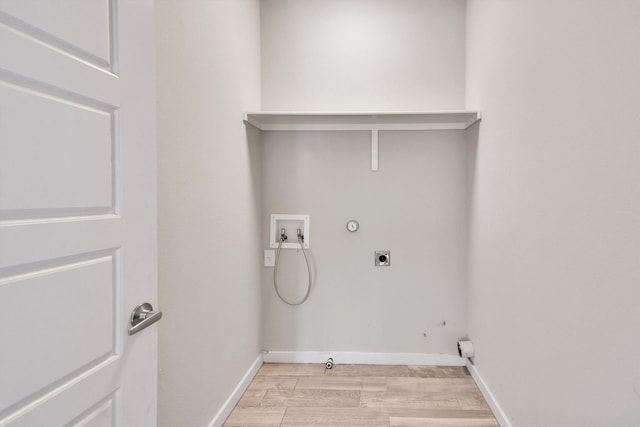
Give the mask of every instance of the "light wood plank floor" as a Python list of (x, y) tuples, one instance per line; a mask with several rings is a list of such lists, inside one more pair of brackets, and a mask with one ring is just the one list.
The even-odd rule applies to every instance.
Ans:
[(384, 426), (388, 427), (417, 426), (498, 426), (497, 422), (465, 367), (387, 366), (359, 365), (336, 365), (329, 371), (321, 364), (264, 364), (223, 426)]

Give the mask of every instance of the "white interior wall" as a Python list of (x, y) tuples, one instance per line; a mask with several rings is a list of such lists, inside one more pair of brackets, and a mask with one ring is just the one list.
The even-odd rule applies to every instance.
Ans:
[(476, 365), (514, 426), (640, 426), (640, 345), (638, 339), (640, 321), (640, 133), (638, 109), (640, 102), (640, 3), (636, 1), (503, 1), (469, 0), (467, 22), (467, 107), (483, 111), (473, 177), (474, 185), (471, 209), (470, 331), (477, 348)]
[[(368, 132), (293, 132), (263, 133), (264, 175), (263, 248), (268, 248), (269, 219), (272, 213), (311, 214), (311, 250), (317, 274), (310, 298), (303, 306), (292, 308), (279, 301), (272, 287), (272, 268), (263, 269), (263, 338), (266, 351), (350, 351), (392, 353), (456, 353), (456, 340), (466, 333), (466, 150), (464, 132), (383, 132), (380, 137), (381, 171), (370, 171), (370, 136)], [(418, 110), (463, 108), (464, 99), (464, 59), (465, 1), (440, 0), (419, 1), (341, 0), (315, 1), (263, 0), (261, 9), (262, 77), (262, 109), (287, 110)], [(289, 250), (283, 254), (280, 276), (285, 295), (302, 297), (286, 287), (292, 285), (306, 287), (306, 269), (302, 255)], [(378, 249), (392, 250), (391, 268), (374, 267), (374, 251)], [(348, 233), (344, 226), (349, 219), (357, 219), (362, 227), (356, 234)]]
[(262, 0), (262, 106), (264, 110), (368, 110), (372, 111), (462, 109), (464, 105), (465, 0)]
[[(466, 275), (467, 219), (466, 144), (464, 131), (403, 131), (380, 133), (380, 171), (370, 171), (370, 132), (271, 132), (263, 134), (264, 179), (263, 247), (268, 248), (269, 219), (272, 213), (310, 214), (311, 218), (310, 249), (316, 274), (310, 297), (303, 305), (291, 308), (280, 301), (273, 288), (273, 268), (263, 268), (263, 336), (265, 349), (271, 351), (339, 351), (350, 352), (456, 354), (456, 340), (466, 333)], [(282, 250), (279, 271), (280, 291), (291, 301), (301, 300), (307, 285), (307, 270), (300, 250)], [(391, 250), (391, 267), (374, 267), (374, 250)], [(361, 228), (353, 234), (346, 230), (348, 219), (357, 219)], [(295, 242), (295, 230), (289, 230), (289, 238)]]
[(160, 306), (165, 315), (160, 330), (159, 367), (159, 418), (161, 426), (205, 426), (212, 420), (260, 352), (260, 282), (261, 242), (260, 145), (247, 136), (242, 120), (243, 111), (260, 109), (259, 1), (255, 0), (209, 1), (183, 0), (159, 0), (156, 5), (157, 17), (159, 176), (159, 226)]

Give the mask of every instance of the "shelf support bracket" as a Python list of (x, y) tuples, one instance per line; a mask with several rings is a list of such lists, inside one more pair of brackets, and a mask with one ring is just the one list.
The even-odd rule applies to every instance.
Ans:
[(371, 170), (375, 172), (379, 170), (379, 128), (372, 128), (371, 131)]

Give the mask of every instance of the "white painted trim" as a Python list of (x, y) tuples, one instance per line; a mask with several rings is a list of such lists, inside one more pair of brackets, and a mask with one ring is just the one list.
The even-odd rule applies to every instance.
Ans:
[[(375, 128), (370, 124), (333, 124), (329, 123), (325, 124), (321, 123), (284, 124), (280, 123), (274, 124), (269, 124), (246, 120), (245, 122), (250, 124), (262, 131), (369, 131)], [(455, 122), (429, 123), (414, 123), (380, 124), (378, 128), (381, 131), (392, 131), (415, 130), (421, 131), (442, 130), (465, 130), (478, 120), (474, 118), (466, 122), (457, 123)]]
[(256, 375), (263, 364), (263, 354), (260, 354), (252, 364), (232, 393), (208, 425), (208, 427), (221, 427), (229, 416), (240, 399)]
[(275, 351), (273, 352), (264, 352), (263, 359), (265, 363), (325, 363), (329, 357), (333, 358), (335, 364), (358, 364), (381, 365), (421, 365), (444, 366), (465, 366), (466, 360), (456, 355), (442, 354), (398, 353), (341, 352), (319, 352)]
[(513, 427), (493, 394), (482, 378), (475, 366), (468, 359), (466, 366), (479, 389), (490, 407), (496, 419), (501, 427)]
[(248, 112), (244, 113), (244, 122), (264, 131), (325, 131), (370, 130), (377, 128), (385, 130), (463, 130), (473, 125), (481, 119), (480, 111), (460, 110), (452, 110), (450, 111), (413, 112), (329, 112), (278, 112), (274, 111)]

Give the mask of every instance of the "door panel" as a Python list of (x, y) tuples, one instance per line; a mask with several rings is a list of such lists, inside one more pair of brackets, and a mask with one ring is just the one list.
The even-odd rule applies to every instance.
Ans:
[(10, 22), (12, 26), (38, 39), (46, 40), (46, 42), (62, 50), (69, 51), (99, 66), (107, 67), (111, 63), (112, 41), (111, 33), (115, 23), (111, 21), (115, 11), (115, 2), (107, 0), (66, 0), (62, 1), (40, 0), (3, 0), (0, 5), (5, 16), (4, 20)]
[[(3, 348), (18, 349), (24, 346), (25, 341), (29, 343), (29, 352), (6, 351), (0, 352), (0, 384), (12, 384), (12, 387), (3, 387), (0, 391), (0, 407), (4, 408), (72, 376), (80, 375), (116, 353), (115, 344), (114, 310), (117, 292), (115, 254), (76, 262), (65, 262), (56, 267), (36, 270), (0, 280), (0, 336), (4, 337)], [(46, 354), (46, 363), (41, 362)]]
[(5, 141), (0, 147), (0, 218), (16, 219), (89, 213), (106, 213), (112, 211), (115, 179), (113, 158), (114, 150), (114, 112), (18, 86), (4, 83), (0, 88), (0, 140)]
[[(5, 4), (22, 3), (26, 4), (37, 3), (45, 3), (53, 7), (59, 7), (73, 1), (69, 0), (42, 1), (32, 0), (0, 0), (0, 71), (4, 81), (17, 80), (16, 83), (25, 87), (32, 87), (38, 91), (48, 91), (111, 106), (119, 105), (122, 83), (118, 78), (119, 72), (116, 66), (121, 56), (119, 45), (110, 40), (110, 52), (111, 58), (108, 64), (90, 57), (70, 44), (62, 43), (49, 33), (34, 31), (32, 27), (26, 26), (3, 10)], [(74, 27), (83, 17), (72, 17), (62, 15), (63, 25)], [(123, 28), (113, 20), (112, 33), (119, 34)], [(116, 2), (112, 0), (109, 14), (117, 14)], [(81, 3), (94, 3), (102, 0), (88, 0)], [(53, 23), (54, 17), (45, 17)]]
[(115, 411), (117, 406), (116, 401), (116, 395), (112, 395), (95, 405), (79, 417), (68, 424), (68, 427), (106, 427), (114, 425), (114, 422), (116, 418)]
[(0, 205), (0, 426), (153, 426), (156, 422), (157, 325), (152, 326), (133, 336), (127, 336), (129, 314), (138, 303), (149, 302), (157, 309), (155, 118), (152, 0), (0, 0)]

